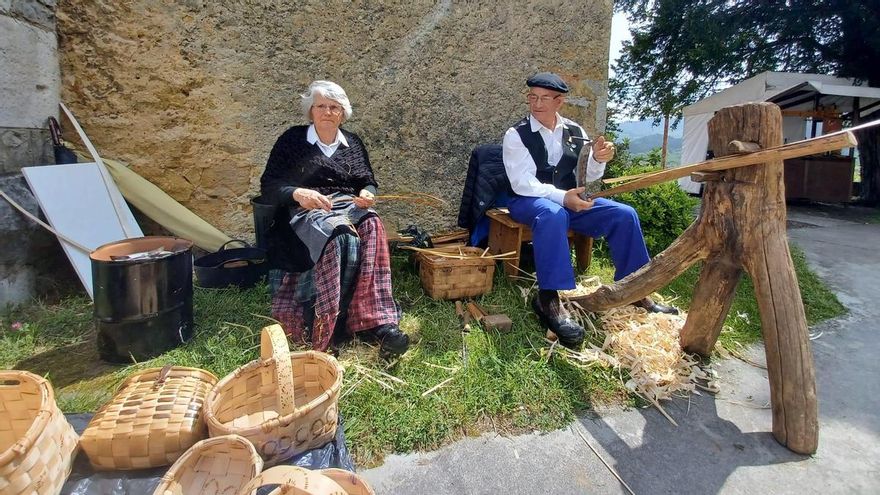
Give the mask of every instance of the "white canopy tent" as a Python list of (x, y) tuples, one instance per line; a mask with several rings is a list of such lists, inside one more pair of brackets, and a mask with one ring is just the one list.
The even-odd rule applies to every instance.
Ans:
[[(797, 115), (797, 111), (809, 111), (821, 106), (828, 107), (834, 106), (840, 113), (851, 113), (857, 100), (860, 121), (876, 111), (880, 111), (880, 88), (855, 86), (852, 79), (819, 74), (775, 72), (767, 71), (683, 108), (683, 134), (681, 166), (697, 163), (706, 159), (708, 148), (708, 136), (707, 125), (714, 113), (724, 107), (748, 102), (771, 101), (776, 103), (790, 115), (783, 115), (783, 136), (786, 143), (808, 138), (804, 115)], [(698, 193), (701, 185), (683, 177), (678, 181), (682, 188), (691, 193)]]

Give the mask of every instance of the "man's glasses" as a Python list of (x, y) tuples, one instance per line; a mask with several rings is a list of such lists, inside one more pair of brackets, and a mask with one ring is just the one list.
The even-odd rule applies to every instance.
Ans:
[(343, 108), (339, 105), (323, 104), (316, 105), (312, 107), (317, 109), (321, 112), (328, 112), (334, 115), (339, 115), (343, 112)]
[(526, 96), (528, 102), (532, 104), (539, 102), (544, 103), (549, 103), (564, 95), (559, 95), (553, 96), (545, 95), (539, 96), (529, 92)]

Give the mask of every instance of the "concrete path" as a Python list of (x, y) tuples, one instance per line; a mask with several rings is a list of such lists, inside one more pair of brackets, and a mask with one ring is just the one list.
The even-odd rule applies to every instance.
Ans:
[[(859, 222), (861, 209), (825, 210), (794, 208), (789, 210), (789, 237), (806, 252), (810, 265), (830, 285), (850, 312), (847, 316), (811, 328), (816, 369), (820, 414), (820, 445), (814, 457), (795, 455), (780, 445), (772, 438), (767, 371), (735, 359), (715, 363), (721, 378), (722, 392), (715, 397), (703, 395), (673, 402), (666, 409), (681, 426), (674, 427), (654, 409), (624, 410), (617, 408), (581, 417), (569, 429), (507, 438), (491, 434), (462, 440), (435, 452), (388, 457), (383, 466), (361, 472), (379, 494), (533, 494), (628, 493), (584, 442), (584, 438), (613, 466), (636, 494), (880, 493), (880, 370), (878, 329), (880, 318), (880, 225)], [(763, 348), (758, 346), (748, 352), (754, 361), (764, 362)]]

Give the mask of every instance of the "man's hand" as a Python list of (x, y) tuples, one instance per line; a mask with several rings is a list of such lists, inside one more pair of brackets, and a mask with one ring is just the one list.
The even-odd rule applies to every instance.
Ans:
[(584, 186), (579, 188), (574, 188), (566, 191), (564, 198), (563, 206), (572, 211), (577, 212), (586, 210), (592, 207), (594, 202), (591, 200), (584, 200), (580, 198), (579, 194), (585, 191)]
[(332, 206), (330, 199), (326, 196), (314, 190), (303, 188), (297, 188), (293, 193), (293, 199), (299, 203), (301, 207), (308, 210), (315, 209), (322, 209), (330, 211)]
[(592, 149), (593, 157), (597, 162), (606, 163), (614, 158), (615, 150), (613, 143), (605, 140), (604, 136), (599, 136), (593, 144)]
[(373, 193), (365, 189), (362, 189), (359, 194), (359, 196), (353, 198), (352, 200), (355, 205), (360, 208), (369, 208), (375, 205), (375, 199)]

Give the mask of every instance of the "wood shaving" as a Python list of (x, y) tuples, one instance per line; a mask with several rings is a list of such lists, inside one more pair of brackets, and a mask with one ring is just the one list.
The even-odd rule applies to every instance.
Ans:
[[(627, 389), (641, 396), (664, 413), (659, 401), (693, 392), (698, 388), (714, 393), (719, 391), (717, 375), (711, 368), (702, 366), (698, 360), (681, 349), (679, 336), (688, 314), (671, 315), (660, 313), (648, 313), (645, 309), (627, 305), (593, 315), (589, 314), (579, 305), (568, 298), (588, 295), (602, 285), (598, 277), (580, 278), (575, 289), (559, 292), (570, 311), (584, 321), (590, 323), (589, 328), (601, 336), (604, 332), (604, 341), (601, 348), (593, 347), (581, 353), (561, 353), (582, 365), (591, 359), (611, 366), (627, 368), (630, 378), (624, 383)], [(595, 316), (601, 323), (601, 331), (591, 324), (591, 316)], [(662, 300), (657, 295), (653, 295), (654, 300)]]

